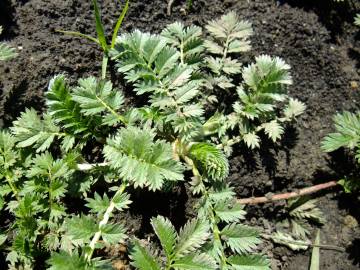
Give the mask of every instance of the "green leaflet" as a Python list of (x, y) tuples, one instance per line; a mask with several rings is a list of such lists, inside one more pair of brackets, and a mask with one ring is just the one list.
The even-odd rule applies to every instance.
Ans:
[(229, 171), (229, 167), (228, 160), (220, 150), (214, 145), (206, 143), (197, 143), (192, 145), (189, 151), (191, 157), (201, 165), (199, 166), (203, 169), (206, 176), (215, 181), (223, 181), (228, 175)]
[(180, 163), (171, 158), (173, 154), (170, 144), (159, 140), (154, 140), (155, 135), (151, 130), (141, 129), (134, 127), (122, 128), (116, 136), (107, 140), (107, 143), (104, 148), (104, 155), (114, 169), (117, 169), (121, 177), (133, 183), (135, 187), (147, 187), (151, 190), (155, 190), (161, 188), (165, 180), (176, 181), (183, 180), (183, 168)]

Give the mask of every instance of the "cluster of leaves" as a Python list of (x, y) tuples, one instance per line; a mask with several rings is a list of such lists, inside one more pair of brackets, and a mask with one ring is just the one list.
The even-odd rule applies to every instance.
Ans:
[[(4, 42), (0, 42), (0, 61), (5, 61), (13, 58), (18, 54), (14, 51), (16, 50)], [(2, 26), (0, 26), (0, 35), (2, 34), (3, 30)]]
[[(262, 55), (256, 58), (255, 63), (243, 68), (235, 54), (250, 50), (251, 25), (232, 12), (208, 24), (209, 40), (203, 39), (201, 27), (186, 27), (180, 23), (170, 24), (159, 36), (136, 31), (115, 38), (125, 13), (120, 15), (111, 44), (106, 42), (97, 2), (93, 0), (98, 38), (84, 36), (101, 45), (104, 52), (101, 80), (91, 77), (80, 79), (75, 87), (69, 85), (64, 75), (55, 76), (50, 82), (48, 90), (45, 94), (47, 108), (41, 116), (33, 109), (26, 109), (13, 124), (9, 131), (1, 131), (0, 142), (0, 199), (2, 211), (11, 213), (11, 222), (4, 228), (0, 239), (3, 247), (11, 250), (7, 258), (12, 268), (32, 268), (39, 257), (51, 257), (46, 261), (52, 270), (71, 269), (107, 269), (111, 262), (93, 257), (94, 250), (121, 242), (131, 243), (124, 224), (112, 220), (113, 212), (126, 210), (131, 203), (126, 187), (145, 188), (153, 191), (162, 190), (166, 181), (174, 182), (186, 180), (184, 174), (187, 169), (192, 171), (191, 191), (200, 198), (197, 206), (198, 216), (186, 223), (178, 234), (168, 218), (158, 216), (150, 221), (162, 245), (164, 260), (154, 258), (154, 254), (138, 241), (134, 241), (131, 253), (132, 265), (142, 270), (155, 269), (269, 269), (269, 261), (261, 254), (254, 253), (260, 241), (258, 230), (240, 223), (246, 213), (234, 198), (234, 193), (225, 181), (229, 173), (229, 164), (225, 153), (230, 154), (232, 145), (243, 141), (251, 148), (260, 146), (260, 138), (256, 133), (262, 131), (275, 142), (285, 132), (280, 123), (288, 122), (303, 112), (305, 107), (301, 102), (287, 97), (286, 86), (291, 84), (290, 67), (279, 58)], [(135, 94), (145, 96), (148, 103), (132, 108), (125, 105), (125, 98), (106, 78), (106, 68), (109, 55), (116, 61), (117, 69), (134, 88)], [(88, 209), (74, 213), (67, 203), (75, 198)], [(101, 180), (109, 190), (103, 194), (92, 193), (93, 184)], [(87, 150), (95, 144), (99, 145), (96, 155), (103, 163), (91, 164), (93, 157)], [(223, 99), (225, 93), (238, 99), (229, 111)], [(212, 104), (218, 104), (219, 111), (211, 110)], [(279, 117), (279, 105), (286, 106)], [(66, 32), (74, 35), (85, 36), (78, 33)]]
[[(305, 105), (296, 99), (289, 98), (286, 92), (286, 86), (292, 83), (291, 77), (289, 73), (290, 66), (279, 58), (262, 55), (256, 58), (256, 62), (243, 68), (241, 63), (234, 56), (251, 48), (249, 38), (252, 33), (251, 25), (246, 21), (241, 21), (233, 11), (219, 19), (211, 22), (206, 26), (210, 37), (206, 41), (201, 37), (202, 29), (196, 26), (185, 27), (180, 23), (171, 24), (159, 35), (152, 35), (138, 31), (120, 36), (111, 54), (118, 64), (118, 71), (124, 74), (127, 81), (133, 84), (138, 95), (150, 95), (149, 104), (146, 108), (145, 117), (150, 117), (149, 121), (154, 122), (157, 128), (164, 130), (173, 129), (174, 135), (186, 141), (203, 140), (211, 141), (223, 148), (226, 154), (230, 154), (233, 144), (243, 141), (251, 148), (260, 147), (260, 137), (256, 134), (262, 130), (275, 143), (285, 131), (282, 123), (290, 121), (305, 111)], [(228, 101), (219, 100), (225, 93), (228, 97), (236, 93), (238, 101), (232, 105), (233, 111), (229, 111)], [(205, 107), (217, 103), (218, 112), (207, 112)], [(240, 73), (244, 82), (237, 86), (236, 82)], [(282, 116), (277, 116), (279, 106), (283, 107)], [(205, 120), (203, 116), (208, 113), (213, 115)], [(230, 138), (228, 133), (236, 134), (235, 130), (239, 134)]]

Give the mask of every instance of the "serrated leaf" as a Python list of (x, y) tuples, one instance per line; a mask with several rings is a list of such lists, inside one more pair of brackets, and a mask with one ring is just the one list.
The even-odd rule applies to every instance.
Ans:
[(158, 237), (168, 259), (169, 258), (173, 252), (176, 242), (177, 233), (174, 227), (168, 219), (161, 216), (157, 216), (156, 218), (152, 218), (151, 220), (151, 224), (155, 232)]
[(176, 270), (212, 270), (217, 268), (216, 264), (212, 258), (211, 257), (204, 254), (197, 254), (193, 255), (189, 255), (175, 261), (172, 265), (172, 267)]
[(136, 241), (133, 248), (131, 252), (130, 258), (132, 259), (131, 265), (135, 267), (140, 270), (161, 270), (160, 264), (155, 258), (148, 250), (141, 246), (139, 242), (137, 241)]
[(177, 181), (183, 179), (183, 168), (181, 164), (170, 157), (172, 157), (172, 150), (170, 144), (160, 140), (154, 141), (155, 134), (149, 130), (143, 130), (134, 127), (122, 128), (116, 136), (108, 140), (104, 148), (104, 155), (114, 169), (118, 169), (120, 176), (132, 182), (135, 187), (148, 187), (152, 190), (160, 189), (165, 180)]
[(60, 135), (59, 132), (59, 128), (53, 123), (52, 118), (48, 115), (44, 115), (44, 119), (42, 120), (34, 109), (26, 109), (13, 123), (13, 127), (11, 127), (11, 131), (17, 140), (18, 141), (17, 146), (21, 148), (30, 147), (36, 148), (36, 152), (41, 152), (47, 150), (56, 137)]
[(240, 254), (244, 254), (252, 252), (260, 242), (258, 230), (248, 227), (249, 226), (233, 223), (224, 227), (220, 234), (223, 240), (225, 241), (226, 245), (230, 247), (232, 251)]
[(229, 256), (228, 261), (232, 266), (234, 270), (270, 270), (270, 264), (268, 260), (263, 256), (259, 255), (245, 255), (243, 256), (237, 255), (233, 256)]
[(17, 56), (17, 54), (14, 48), (3, 42), (0, 42), (0, 61), (4, 61), (9, 60)]
[(201, 221), (197, 219), (192, 219), (187, 222), (181, 229), (178, 236), (178, 241), (175, 247), (174, 258), (177, 259), (181, 258), (190, 253), (195, 251), (199, 248), (205, 243), (209, 236), (209, 224), (205, 221)]
[(324, 151), (329, 152), (335, 151), (341, 147), (347, 147), (351, 149), (358, 147), (360, 140), (360, 113), (353, 113), (346, 111), (345, 112), (336, 114), (334, 117), (334, 120), (336, 132), (330, 134), (325, 137), (321, 144), (321, 147)]
[(245, 134), (243, 137), (243, 139), (247, 146), (252, 149), (259, 148), (260, 146), (260, 138), (253, 132), (252, 132)]
[(224, 154), (214, 145), (207, 143), (197, 143), (192, 145), (189, 151), (190, 157), (194, 159), (199, 165), (199, 168), (201, 168), (207, 176), (216, 181), (222, 181), (228, 176), (229, 170), (229, 166), (228, 161)]
[(124, 102), (124, 98), (122, 94), (118, 91), (112, 88), (112, 83), (108, 81), (102, 81), (98, 82), (95, 77), (90, 77), (88, 78), (79, 80), (79, 86), (73, 90), (72, 99), (80, 105), (82, 113), (87, 116), (98, 115), (102, 113), (106, 112), (105, 119), (104, 123), (111, 125), (115, 124), (120, 121), (120, 122), (124, 122), (123, 118), (117, 111), (123, 106)]
[(123, 225), (119, 224), (106, 224), (101, 227), (101, 236), (103, 240), (107, 243), (111, 245), (114, 244), (123, 243), (127, 237), (126, 233), (126, 229)]
[(262, 126), (264, 129), (265, 134), (274, 142), (275, 142), (281, 138), (281, 137), (284, 132), (284, 128), (275, 120), (272, 121), (267, 123), (262, 124)]
[(235, 203), (231, 201), (222, 201), (221, 203), (217, 203), (214, 208), (214, 210), (215, 214), (219, 217), (221, 221), (223, 221), (227, 223), (239, 221), (240, 219), (244, 219), (244, 217), (246, 213), (243, 209), (243, 206), (238, 203)]
[(77, 240), (81, 239), (85, 242), (89, 242), (89, 239), (98, 231), (98, 227), (95, 220), (92, 217), (88, 216), (83, 216), (79, 217), (77, 216), (73, 216), (72, 218), (67, 220), (65, 224), (66, 230), (68, 235), (70, 235), (72, 239)]

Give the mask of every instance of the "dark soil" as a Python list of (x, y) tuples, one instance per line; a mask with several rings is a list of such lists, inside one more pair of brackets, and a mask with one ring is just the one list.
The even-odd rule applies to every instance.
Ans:
[[(253, 50), (242, 58), (243, 62), (250, 62), (256, 55), (264, 53), (282, 57), (291, 65), (294, 82), (289, 93), (307, 104), (307, 111), (294, 126), (288, 128), (285, 138), (279, 145), (264, 144), (261, 150), (254, 153), (244, 148), (238, 148), (231, 160), (231, 183), (240, 197), (287, 191), (321, 182), (338, 179), (355, 169), (346, 153), (338, 152), (331, 156), (322, 153), (319, 147), (321, 139), (332, 130), (332, 116), (340, 110), (355, 110), (359, 105), (360, 32), (352, 23), (357, 4), (335, 3), (329, 0), (317, 1), (290, 1), (254, 0), (250, 1), (226, 0), (194, 0), (193, 9), (186, 14), (181, 10), (185, 7), (185, 1), (175, 1), (171, 16), (166, 15), (167, 4), (165, 0), (132, 0), (122, 31), (129, 31), (138, 28), (144, 31), (159, 32), (167, 24), (177, 20), (202, 26), (209, 20), (233, 10), (253, 23), (255, 35), (252, 39)], [(66, 73), (71, 81), (90, 74), (99, 75), (100, 71), (101, 55), (97, 47), (84, 40), (57, 34), (54, 29), (65, 29), (95, 35), (92, 11), (90, 1), (70, 0), (66, 1), (46, 0), (2, 0), (0, 4), (0, 23), (6, 31), (2, 37), (18, 48), (19, 56), (10, 62), (0, 64), (0, 126), (7, 127), (27, 107), (44, 108), (43, 94), (51, 77), (59, 73)], [(328, 219), (322, 230), (322, 243), (336, 245), (346, 248), (346, 253), (326, 250), (321, 250), (321, 269), (338, 270), (360, 269), (360, 207), (358, 199), (335, 191), (327, 194), (319, 194), (319, 205)], [(172, 215), (180, 226), (189, 214), (190, 200), (182, 189), (166, 194), (133, 194), (137, 206), (127, 217), (127, 222), (140, 237), (145, 237), (151, 232), (148, 221), (151, 216), (160, 213)], [(293, 253), (283, 247), (270, 244), (264, 249), (272, 258), (273, 269), (308, 269), (310, 252)], [(247, 208), (254, 224), (274, 222), (279, 206), (268, 205)], [(103, 0), (101, 4), (104, 21), (111, 28), (119, 11), (119, 1)], [(115, 82), (122, 88), (120, 79)]]

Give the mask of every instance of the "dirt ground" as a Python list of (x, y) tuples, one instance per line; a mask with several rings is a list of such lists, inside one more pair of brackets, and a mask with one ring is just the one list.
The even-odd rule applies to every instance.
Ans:
[[(332, 130), (332, 115), (341, 110), (356, 110), (360, 100), (360, 29), (352, 25), (355, 9), (360, 7), (359, 3), (338, 3), (328, 0), (315, 1), (307, 0), (278, 1), (268, 0), (194, 0), (193, 8), (186, 15), (182, 10), (185, 6), (185, 1), (175, 0), (170, 17), (166, 14), (167, 0), (132, 0), (122, 31), (131, 31), (137, 28), (143, 31), (159, 32), (169, 23), (179, 20), (187, 24), (204, 26), (206, 22), (231, 10), (235, 11), (243, 18), (252, 22), (255, 34), (252, 39), (253, 49), (241, 58), (244, 63), (251, 62), (255, 55), (266, 54), (281, 57), (291, 65), (294, 82), (290, 89), (290, 94), (307, 104), (307, 111), (294, 126), (288, 128), (284, 140), (277, 145), (265, 144), (261, 150), (255, 152), (239, 147), (231, 159), (231, 173), (229, 180), (240, 197), (287, 191), (331, 180), (336, 180), (355, 171), (355, 165), (346, 153), (339, 151), (332, 155), (323, 154), (319, 147), (321, 139)], [(65, 29), (96, 35), (90, 1), (78, 0), (57, 1), (53, 0), (1, 0), (0, 5), (0, 25), (4, 26), (5, 32), (0, 39), (7, 40), (18, 49), (19, 56), (10, 62), (0, 64), (0, 127), (7, 127), (27, 107), (44, 108), (43, 94), (51, 77), (59, 72), (68, 74), (72, 81), (89, 74), (100, 75), (101, 55), (97, 48), (88, 41), (56, 33), (54, 29)], [(360, 207), (359, 198), (332, 190), (318, 195), (320, 207), (326, 215), (327, 222), (322, 228), (322, 243), (336, 245), (346, 248), (346, 252), (321, 250), (321, 269), (332, 270), (351, 270), (360, 268)], [(133, 194), (137, 199), (133, 210), (127, 216), (129, 224), (139, 237), (144, 237), (151, 231), (148, 221), (151, 216), (160, 213), (173, 216), (180, 225), (190, 213), (185, 208), (190, 205), (191, 200), (184, 187), (169, 194)], [(310, 252), (291, 252), (285, 248), (268, 243), (266, 250), (272, 260), (272, 269), (303, 270), (308, 269)], [(252, 222), (257, 225), (266, 222), (275, 223), (280, 205), (247, 207)], [(109, 33), (118, 13), (120, 1), (102, 0), (101, 4), (103, 18)], [(121, 79), (116, 79), (116, 85), (122, 89)]]

